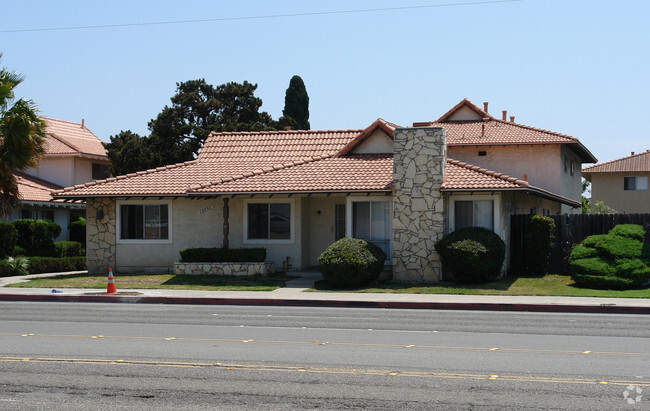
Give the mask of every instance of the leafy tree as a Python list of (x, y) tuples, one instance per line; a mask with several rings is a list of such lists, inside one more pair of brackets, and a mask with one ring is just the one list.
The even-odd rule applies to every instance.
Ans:
[(275, 125), (269, 113), (259, 111), (263, 101), (253, 95), (258, 86), (245, 81), (241, 83), (231, 82), (215, 87), (200, 79), (177, 83), (177, 93), (171, 98), (172, 106), (166, 106), (158, 116), (149, 123), (151, 134), (150, 142), (152, 150), (160, 155), (160, 165), (180, 162), (193, 159), (200, 149), (207, 136), (213, 131), (257, 131), (273, 129)]
[(582, 183), (582, 213), (584, 214), (588, 214), (591, 206), (590, 201), (590, 199), (585, 196), (585, 194), (588, 189), (590, 185), (589, 181), (583, 178)]
[(254, 95), (257, 85), (245, 81), (241, 83), (231, 82), (215, 87), (202, 79), (178, 83), (175, 95), (171, 97), (171, 105), (164, 107), (157, 117), (149, 122), (150, 135), (143, 137), (129, 131), (123, 131), (119, 134), (111, 137), (111, 142), (106, 146), (112, 165), (112, 173), (116, 175), (192, 160), (198, 153), (207, 136), (213, 131), (258, 131), (275, 129), (277, 124), (268, 113), (259, 111), (263, 101)]
[(146, 137), (142, 137), (137, 134), (130, 131), (122, 131), (118, 134), (110, 137), (111, 143), (103, 143), (107, 150), (108, 156), (111, 160), (111, 171), (112, 175), (121, 175), (158, 166), (160, 162), (158, 153), (154, 152), (151, 147), (150, 138)]
[(35, 104), (30, 100), (19, 99), (15, 101), (14, 89), (24, 80), (24, 76), (0, 67), (0, 216), (5, 218), (9, 216), (13, 207), (19, 203), (19, 195), (17, 182), (13, 173), (17, 171), (22, 172), (28, 168), (37, 166), (38, 162), (44, 151), (45, 131), (45, 122), (38, 117)]
[(285, 104), (283, 112), (283, 118), (280, 119), (280, 122), (286, 122), (286, 125), (291, 125), (291, 120), (295, 121), (295, 128), (302, 130), (310, 130), (309, 115), (309, 99), (304, 82), (300, 76), (294, 75), (291, 79), (285, 95)]

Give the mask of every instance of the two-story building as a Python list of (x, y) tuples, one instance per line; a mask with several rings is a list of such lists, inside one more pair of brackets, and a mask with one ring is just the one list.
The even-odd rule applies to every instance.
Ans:
[(108, 157), (100, 139), (85, 127), (84, 121), (76, 123), (44, 117), (46, 128), (45, 152), (37, 167), (28, 169), (25, 173), (16, 173), (21, 201), (20, 206), (15, 209), (9, 219), (11, 221), (22, 218), (45, 219), (53, 220), (62, 227), (61, 235), (55, 240), (68, 240), (68, 226), (70, 219), (79, 216), (85, 216), (85, 204), (82, 200), (71, 201), (55, 200), (50, 192), (69, 186), (107, 178), (110, 174)]

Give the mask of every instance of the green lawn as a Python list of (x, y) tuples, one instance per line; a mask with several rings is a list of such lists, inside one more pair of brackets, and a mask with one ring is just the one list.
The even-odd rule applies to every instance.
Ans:
[(542, 277), (509, 277), (496, 281), (482, 284), (462, 285), (451, 284), (426, 286), (392, 282), (382, 283), (369, 287), (344, 290), (335, 290), (330, 288), (322, 282), (318, 283), (315, 288), (308, 291), (327, 292), (385, 293), (436, 294), (490, 295), (506, 295), (519, 296), (523, 295), (540, 296), (606, 297), (633, 298), (650, 298), (650, 288), (621, 291), (586, 289), (574, 287), (570, 276), (549, 274)]
[[(122, 289), (172, 289), (218, 291), (271, 291), (283, 287), (286, 281), (296, 277), (231, 276), (201, 275), (180, 275), (164, 274), (162, 275), (123, 275), (115, 276), (115, 280), (118, 291)], [(107, 285), (107, 276), (74, 275), (37, 279), (22, 283), (8, 285), (8, 287), (29, 288), (88, 288), (105, 289)]]

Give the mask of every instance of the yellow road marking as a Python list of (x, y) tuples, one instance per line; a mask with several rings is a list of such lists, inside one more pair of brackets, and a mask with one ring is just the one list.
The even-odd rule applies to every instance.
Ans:
[(291, 366), (256, 364), (234, 364), (179, 362), (151, 361), (93, 359), (41, 357), (30, 358), (18, 357), (0, 357), (0, 362), (62, 363), (75, 364), (113, 365), (186, 368), (216, 368), (230, 370), (273, 371), (336, 374), (388, 376), (455, 379), (466, 380), (497, 380), (502, 381), (574, 384), (605, 384), (626, 386), (631, 384), (642, 387), (650, 387), (650, 380), (612, 380), (608, 381), (597, 379), (561, 377), (551, 377), (528, 375), (506, 375), (414, 371), (404, 371), (373, 369), (361, 369), (327, 368), (320, 367), (310, 368)]

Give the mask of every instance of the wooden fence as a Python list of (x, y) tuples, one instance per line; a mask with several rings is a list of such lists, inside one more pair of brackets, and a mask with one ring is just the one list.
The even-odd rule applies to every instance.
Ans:
[[(553, 219), (556, 227), (555, 234), (555, 246), (551, 252), (550, 261), (548, 272), (560, 274), (565, 273), (568, 263), (568, 257), (574, 245), (591, 235), (608, 233), (617, 224), (637, 224), (643, 226), (646, 231), (646, 241), (650, 241), (650, 214), (573, 214), (571, 215), (554, 215), (549, 217)], [(511, 215), (510, 259), (512, 272), (521, 272), (526, 254), (525, 250), (524, 237), (529, 215)]]

